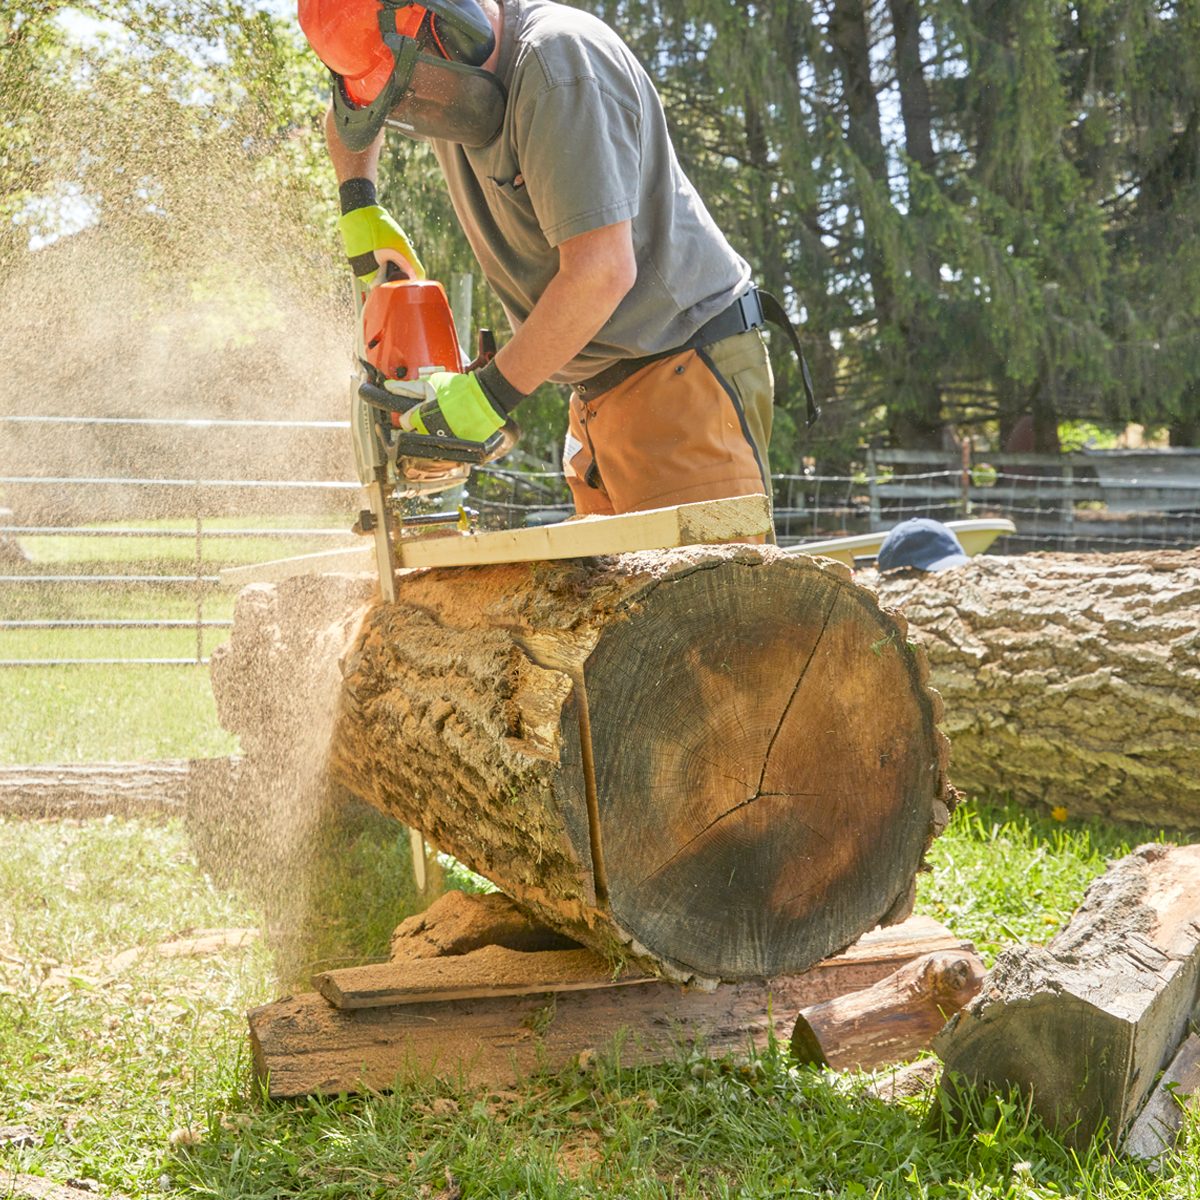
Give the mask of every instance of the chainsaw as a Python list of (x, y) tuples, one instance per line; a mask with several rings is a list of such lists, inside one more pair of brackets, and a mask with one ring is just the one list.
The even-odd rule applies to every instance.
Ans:
[(394, 602), (397, 549), (405, 537), (433, 528), (447, 531), (472, 532), (477, 515), (460, 505), (455, 511), (405, 515), (405, 504), (464, 485), (472, 467), (495, 461), (514, 447), (521, 431), (511, 419), (485, 442), (474, 442), (436, 434), (422, 434), (404, 428), (404, 413), (434, 395), (427, 378), (436, 371), (469, 372), (487, 363), (497, 352), (491, 331), (480, 330), (476, 358), (466, 363), (443, 285), (435, 281), (402, 278), (390, 263), (375, 286), (355, 289), (358, 317), (357, 367), (352, 395), (351, 433), (359, 479), (366, 490), (370, 507), (360, 513), (353, 531), (373, 537), (382, 598)]

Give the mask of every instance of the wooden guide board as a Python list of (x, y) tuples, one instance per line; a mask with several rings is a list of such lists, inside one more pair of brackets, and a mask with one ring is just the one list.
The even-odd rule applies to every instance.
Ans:
[[(581, 517), (546, 526), (400, 540), (396, 560), (399, 569), (481, 565), (597, 556), (692, 545), (722, 543), (761, 537), (771, 530), (771, 515), (765, 495), (757, 494), (700, 502), (621, 515)], [(266, 563), (227, 568), (220, 572), (221, 584), (239, 586), (256, 582), (275, 582), (298, 575), (374, 570), (373, 542), (358, 548), (320, 552)]]

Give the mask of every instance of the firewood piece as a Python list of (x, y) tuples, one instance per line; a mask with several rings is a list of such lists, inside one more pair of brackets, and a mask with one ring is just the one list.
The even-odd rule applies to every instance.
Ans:
[(608, 1048), (621, 1031), (629, 1031), (619, 1044), (625, 1064), (660, 1062), (675, 1055), (680, 1044), (701, 1041), (712, 1054), (743, 1052), (750, 1043), (763, 1048), (772, 1036), (781, 1042), (790, 1035), (794, 1012), (852, 988), (868, 987), (893, 971), (914, 946), (959, 949), (963, 944), (928, 918), (914, 918), (898, 926), (873, 931), (850, 951), (801, 975), (759, 984), (726, 985), (709, 992), (653, 981), (623, 987), (525, 996), (431, 1002), (358, 1010), (338, 1010), (317, 993), (294, 996), (254, 1009), (248, 1016), (255, 1069), (274, 1097), (390, 1088), (399, 1076), (418, 1078), (440, 1075), (492, 1086), (508, 1086), (533, 1069), (565, 1067), (583, 1051)]
[(1115, 864), (1087, 890), (1082, 906), (1046, 948), (1016, 947), (1001, 953), (979, 993), (934, 1041), (947, 1069), (947, 1091), (953, 1094), (957, 1076), (983, 1087), (1016, 1085), (1032, 1095), (1033, 1108), (1074, 1143), (1082, 1145), (1102, 1131), (1115, 1143), (1140, 1107), (1157, 1074), (1180, 1045), (1200, 995), (1200, 845), (1177, 847), (1147, 844)]
[(1153, 1167), (1158, 1167), (1175, 1145), (1181, 1130), (1184, 1110), (1200, 1108), (1200, 1035), (1192, 1034), (1185, 1040), (1143, 1108), (1131, 1125), (1122, 1145), (1123, 1153), (1145, 1160)]
[(487, 946), (459, 956), (384, 963), (322, 972), (313, 978), (317, 990), (336, 1008), (355, 1009), (438, 1000), (448, 1000), (492, 996), (509, 996), (621, 986), (647, 981), (648, 975), (625, 972), (616, 975), (611, 966), (592, 951), (584, 949), (519, 952), (499, 946)]
[(910, 1058), (929, 1047), (933, 1037), (953, 1014), (978, 993), (985, 969), (979, 956), (966, 951), (938, 951), (918, 957), (870, 987), (802, 1009), (797, 1018), (791, 1041), (792, 1057), (802, 1064), (864, 1070)]
[(186, 760), (166, 760), (157, 762), (101, 763), (0, 767), (0, 814), (18, 818), (92, 818), (106, 815), (152, 817), (181, 812), (186, 805), (191, 784), (191, 764)]
[[(940, 710), (904, 629), (840, 564), (788, 555), (774, 548), (729, 545), (623, 555), (597, 560), (413, 572), (400, 578), (397, 602), (371, 606), (347, 648), (327, 766), (337, 784), (405, 823), (500, 887), (536, 919), (613, 960), (696, 985), (794, 973), (840, 950), (873, 926), (906, 917), (926, 848), (948, 819), (951, 794), (943, 772), (948, 749), (936, 726)], [(320, 581), (294, 579), (241, 593), (228, 655), (214, 656), (213, 679), (223, 723), (233, 731), (288, 747), (312, 730), (272, 718), (261, 679), (314, 676), (290, 656), (315, 639), (285, 620), (296, 591), (320, 589)]]
[(1072, 813), (1186, 830), (1200, 828), (1200, 737), (1196, 736), (1200, 699), (1200, 642), (1195, 633), (1200, 601), (1200, 556), (1194, 551), (1155, 551), (1114, 554), (1039, 554), (977, 557), (951, 571), (935, 573), (863, 574), (885, 605), (900, 609), (929, 657), (931, 681), (946, 701), (946, 731), (953, 744), (952, 777), (967, 794), (1010, 794), (1019, 802), (1042, 808), (1063, 807)]

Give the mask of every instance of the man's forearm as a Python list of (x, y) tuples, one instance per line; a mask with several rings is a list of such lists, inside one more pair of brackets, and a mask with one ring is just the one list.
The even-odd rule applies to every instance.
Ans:
[(379, 162), (384, 136), (382, 131), (366, 149), (359, 152), (348, 150), (337, 131), (335, 115), (332, 106), (327, 111), (325, 119), (325, 134), (329, 157), (339, 185), (350, 179), (364, 178), (376, 183)]
[(571, 361), (595, 336), (607, 322), (636, 279), (636, 268), (628, 222), (584, 235), (560, 247), (560, 269), (512, 339), (496, 354), (495, 365), (514, 388), (526, 395)]

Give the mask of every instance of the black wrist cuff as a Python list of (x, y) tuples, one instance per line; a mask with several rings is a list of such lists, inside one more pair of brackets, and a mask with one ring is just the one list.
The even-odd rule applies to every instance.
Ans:
[(364, 177), (357, 177), (342, 182), (339, 186), (339, 198), (342, 215), (361, 208), (376, 205), (376, 186), (374, 182)]
[(503, 375), (493, 360), (477, 370), (475, 374), (481, 388), (496, 407), (506, 415), (510, 414), (527, 395), (517, 390)]

